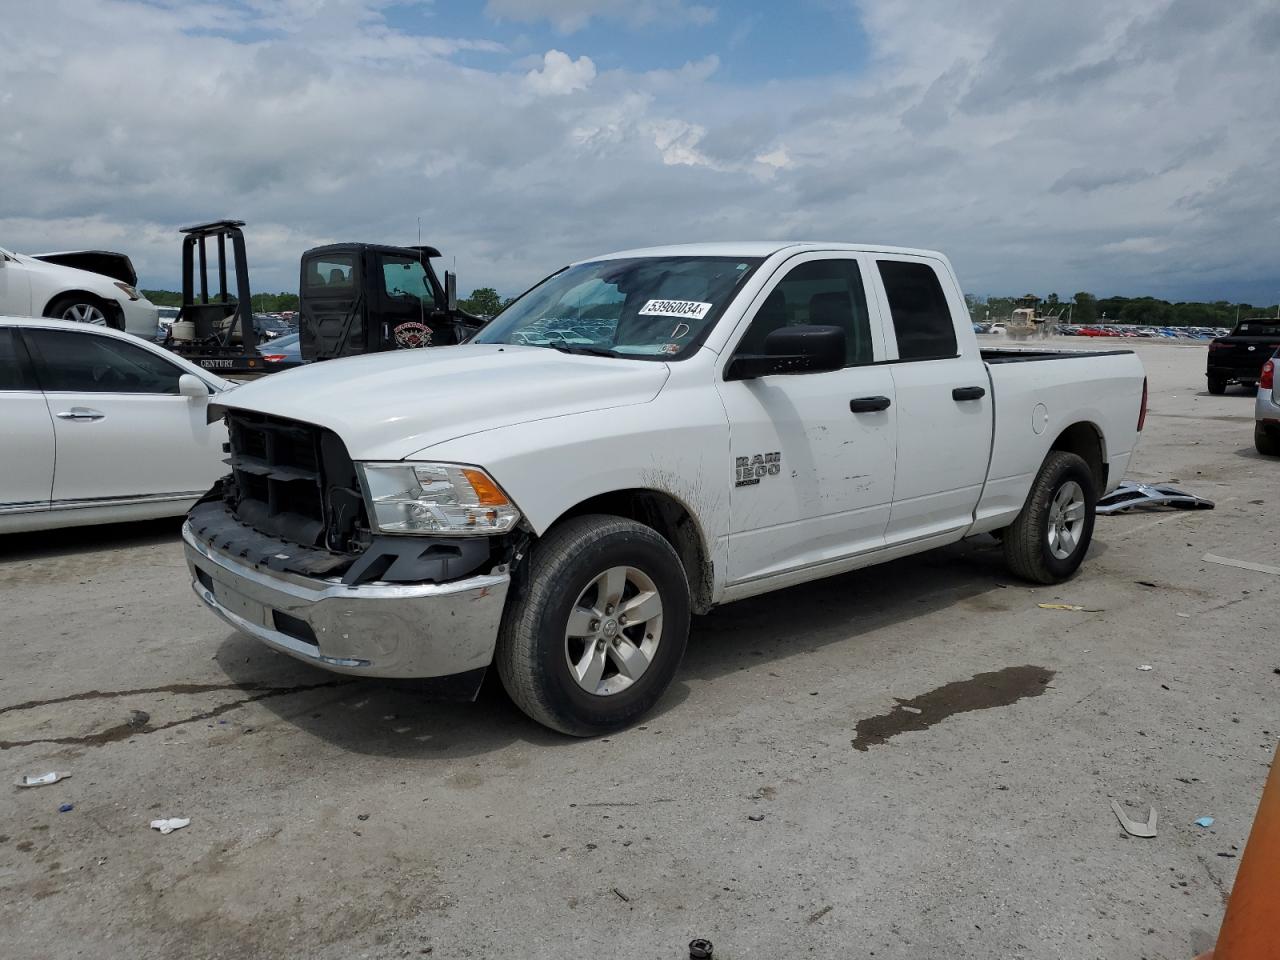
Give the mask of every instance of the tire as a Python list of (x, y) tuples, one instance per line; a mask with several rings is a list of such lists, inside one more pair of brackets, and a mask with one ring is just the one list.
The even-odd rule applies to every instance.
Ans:
[(122, 325), (115, 320), (115, 313), (103, 301), (88, 295), (70, 295), (57, 298), (46, 308), (46, 316), (61, 319), (118, 329), (122, 329)]
[(1258, 453), (1267, 456), (1280, 456), (1280, 430), (1269, 428), (1262, 423), (1255, 423), (1254, 438), (1255, 447)]
[[(1071, 577), (1081, 564), (1091, 541), (1096, 513), (1097, 493), (1093, 474), (1086, 462), (1076, 454), (1052, 450), (1043, 463), (1022, 510), (1006, 531), (1003, 543), (1006, 564), (1012, 573), (1028, 581), (1044, 584), (1058, 583)], [(1082, 508), (1076, 522), (1059, 514), (1059, 505), (1067, 506), (1074, 512), (1076, 504)]]
[(1227, 380), (1221, 378), (1209, 377), (1207, 385), (1209, 393), (1215, 395), (1224, 395), (1227, 388)]
[[(570, 519), (552, 530), (532, 548), (524, 581), (505, 612), (494, 659), (504, 687), (515, 704), (532, 719), (559, 732), (582, 737), (606, 734), (627, 727), (653, 707), (672, 680), (685, 652), (690, 620), (689, 586), (681, 561), (671, 545), (654, 530), (639, 523), (612, 516), (590, 515)], [(650, 615), (643, 621), (624, 626), (613, 613), (630, 609)], [(617, 610), (608, 604), (617, 598), (618, 570), (625, 581)], [(651, 593), (657, 596), (656, 618)], [(643, 608), (636, 600), (647, 596)]]

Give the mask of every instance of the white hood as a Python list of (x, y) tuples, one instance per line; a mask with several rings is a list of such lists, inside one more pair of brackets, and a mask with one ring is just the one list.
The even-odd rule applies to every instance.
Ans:
[(596, 410), (648, 402), (658, 395), (670, 372), (664, 362), (564, 354), (549, 348), (490, 344), (478, 344), (397, 351), (316, 363), (245, 384), (219, 399), (226, 405), (328, 427), (340, 436), (353, 460), (400, 460), (437, 443), (490, 429)]

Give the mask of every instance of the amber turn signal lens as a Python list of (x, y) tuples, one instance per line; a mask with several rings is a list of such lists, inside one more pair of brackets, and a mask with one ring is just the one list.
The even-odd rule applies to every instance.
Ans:
[(509, 503), (508, 499), (492, 480), (482, 471), (462, 467), (462, 472), (475, 492), (480, 506), (503, 506)]

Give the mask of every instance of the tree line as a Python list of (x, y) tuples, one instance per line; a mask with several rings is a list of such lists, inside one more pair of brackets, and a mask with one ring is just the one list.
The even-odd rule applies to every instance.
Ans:
[[(1076, 292), (1069, 300), (1062, 300), (1057, 293), (1051, 293), (1041, 301), (1040, 311), (1049, 314), (1065, 313), (1070, 308), (1070, 322), (1077, 324), (1112, 323), (1148, 326), (1184, 326), (1233, 327), (1237, 320), (1257, 316), (1275, 316), (1277, 305), (1262, 306), (1224, 301), (1205, 302), (1187, 301), (1172, 302), (1152, 297), (1114, 297), (1098, 298), (1090, 292)], [(971, 294), (965, 296), (971, 318), (976, 322), (1003, 320), (1009, 318), (1021, 298), (1004, 296), (980, 297)]]

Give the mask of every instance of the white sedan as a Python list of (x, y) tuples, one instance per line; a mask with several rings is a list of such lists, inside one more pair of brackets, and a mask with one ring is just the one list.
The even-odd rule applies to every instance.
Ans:
[[(60, 318), (122, 330), (152, 340), (157, 332), (157, 308), (132, 285), (136, 275), (126, 256), (101, 252), (47, 254), (36, 257), (19, 254), (0, 248), (0, 315)], [(90, 262), (94, 256), (115, 265), (115, 277), (55, 261)], [(128, 269), (123, 273), (118, 272), (121, 264)]]
[(104, 327), (52, 319), (28, 319), (0, 316), (0, 521), (0, 533), (183, 515), (226, 471), (224, 464), (225, 425), (205, 422), (210, 398), (234, 385), (150, 343)]

